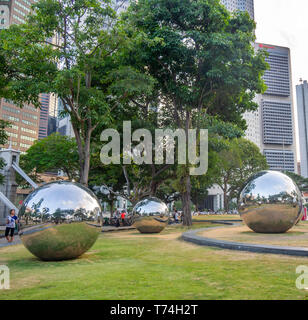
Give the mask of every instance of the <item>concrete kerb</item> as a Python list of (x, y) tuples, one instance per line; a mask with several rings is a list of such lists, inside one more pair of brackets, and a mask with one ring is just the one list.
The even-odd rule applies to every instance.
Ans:
[[(228, 224), (228, 227), (222, 227), (206, 228), (198, 229), (186, 232), (182, 234), (182, 240), (193, 243), (199, 245), (213, 247), (217, 247), (223, 249), (252, 252), (259, 253), (263, 253), (284, 255), (295, 256), (308, 256), (308, 248), (300, 247), (293, 247), (270, 245), (252, 244), (246, 243), (234, 242), (216, 239), (212, 238), (208, 238), (197, 235), (199, 232), (211, 230), (219, 228), (228, 228), (240, 225), (239, 223), (229, 222), (224, 223), (220, 222), (222, 224)], [(217, 221), (214, 222), (217, 223)]]

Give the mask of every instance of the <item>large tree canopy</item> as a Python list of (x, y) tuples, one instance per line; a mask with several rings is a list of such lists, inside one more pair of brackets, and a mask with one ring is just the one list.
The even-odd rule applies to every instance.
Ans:
[(42, 0), (34, 5), (34, 13), (29, 16), (27, 23), (20, 25), (13, 25), (7, 30), (1, 31), (0, 47), (3, 49), (5, 62), (11, 70), (12, 74), (6, 87), (11, 99), (22, 107), (24, 102), (32, 103), (39, 108), (39, 93), (56, 93), (62, 101), (66, 112), (70, 115), (78, 147), (79, 159), (80, 182), (87, 185), (90, 165), (90, 144), (93, 133), (96, 128), (109, 127), (114, 117), (115, 109), (121, 108), (121, 100), (147, 92), (152, 85), (151, 79), (128, 66), (124, 66), (119, 63), (123, 50), (136, 43), (141, 35), (124, 29), (110, 5), (110, 1), (86, 0), (61, 0)]
[[(262, 78), (266, 65), (263, 52), (255, 52), (252, 44), (255, 39), (254, 30), (256, 25), (247, 13), (239, 13), (231, 14), (216, 0), (138, 0), (129, 8), (126, 18), (150, 39), (161, 39), (154, 46), (143, 43), (133, 48), (128, 56), (128, 62), (141, 70), (144, 70), (156, 80), (156, 91), (159, 96), (159, 103), (163, 124), (185, 129), (187, 137), (189, 128), (198, 128), (204, 117), (216, 116), (221, 120), (235, 123), (245, 130), (245, 122), (242, 117), (243, 112), (256, 109), (257, 105), (253, 100), (255, 94), (263, 91), (265, 87)], [(188, 165), (185, 170), (181, 170), (182, 178), (181, 182), (184, 207), (184, 224), (191, 225), (190, 197), (191, 187)]]

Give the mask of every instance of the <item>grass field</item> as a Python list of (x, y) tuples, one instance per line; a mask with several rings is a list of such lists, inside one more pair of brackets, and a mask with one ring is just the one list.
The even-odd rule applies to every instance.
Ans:
[[(300, 265), (308, 265), (308, 258), (302, 258), (274, 255), (264, 255), (203, 247), (187, 243), (180, 240), (181, 233), (187, 228), (177, 227), (169, 227), (159, 235), (141, 235), (136, 230), (121, 232), (103, 233), (90, 251), (77, 260), (58, 262), (41, 262), (34, 257), (21, 245), (0, 249), (0, 265), (8, 265), (11, 273), (11, 290), (0, 290), (0, 299), (163, 299), (308, 299), (308, 292), (296, 289), (295, 281), (298, 276), (295, 272), (296, 267)], [(213, 225), (204, 223), (196, 223), (193, 228), (208, 227)]]

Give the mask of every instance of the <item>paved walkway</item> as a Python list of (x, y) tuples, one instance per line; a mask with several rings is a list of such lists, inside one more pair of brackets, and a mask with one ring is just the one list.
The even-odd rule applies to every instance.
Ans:
[(6, 238), (0, 238), (0, 248), (3, 247), (9, 246), (16, 245), (21, 243), (21, 241), (18, 235), (14, 236), (14, 241), (12, 243), (8, 243)]
[(106, 232), (119, 231), (132, 230), (136, 229), (136, 228), (132, 226), (118, 227), (109, 226), (105, 226), (103, 227), (102, 228), (102, 232)]

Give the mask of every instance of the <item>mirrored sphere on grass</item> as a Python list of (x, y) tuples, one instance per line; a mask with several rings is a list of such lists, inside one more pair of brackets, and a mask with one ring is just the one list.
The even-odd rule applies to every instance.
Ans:
[(100, 229), (94, 226), (95, 221), (101, 212), (101, 207), (99, 202), (93, 192), (80, 184), (66, 181), (55, 181), (44, 185), (34, 190), (25, 200), (19, 212), (19, 217), (23, 222), (22, 228), (19, 234), (23, 243), (28, 250), (37, 257), (42, 260), (64, 260), (76, 258), (91, 248), (97, 239)]
[(240, 194), (239, 201), (239, 211), (244, 222), (249, 228), (258, 233), (285, 233), (290, 229), (298, 222), (302, 215), (303, 207), (301, 192), (293, 180), (283, 173), (275, 171), (263, 171), (256, 174), (248, 181)]
[(154, 197), (150, 197), (142, 200), (137, 203), (133, 209), (133, 215), (135, 223), (134, 224), (137, 229), (141, 233), (159, 233), (165, 228), (168, 223), (169, 217), (169, 212), (168, 208), (164, 202), (159, 199)]

